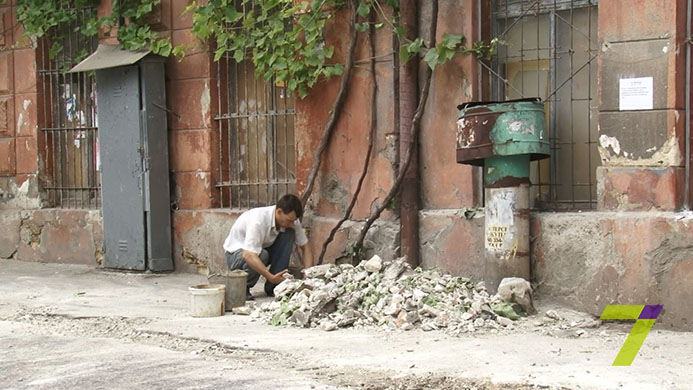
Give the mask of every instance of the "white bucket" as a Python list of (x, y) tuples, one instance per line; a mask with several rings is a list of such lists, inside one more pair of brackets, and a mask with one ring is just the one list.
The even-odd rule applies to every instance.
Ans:
[(199, 285), (190, 286), (189, 289), (191, 295), (190, 304), (190, 313), (192, 317), (214, 317), (223, 315), (225, 311), (225, 286), (220, 284), (203, 284)]

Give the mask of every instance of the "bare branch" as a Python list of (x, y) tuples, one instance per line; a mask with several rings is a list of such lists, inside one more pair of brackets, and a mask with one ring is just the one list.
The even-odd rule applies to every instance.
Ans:
[(330, 112), (330, 116), (324, 128), (322, 136), (314, 157), (309, 176), (307, 185), (301, 197), (301, 201), (305, 205), (311, 194), (314, 184), (321, 162), (323, 153), (329, 142), (342, 110), (342, 107), (348, 93), (348, 85), (354, 61), (354, 51), (357, 39), (357, 33), (356, 29), (358, 0), (350, 0), (349, 5), (351, 14), (349, 35), (350, 35), (349, 45), (347, 50), (344, 71), (337, 96)]
[(364, 166), (355, 191), (353, 195), (350, 203), (342, 219), (335, 225), (326, 241), (323, 244), (321, 252), (318, 259), (318, 264), (322, 264), (328, 246), (333, 240), (336, 233), (345, 221), (350, 218), (352, 212), (361, 190), (365, 178), (368, 171), (368, 167), (370, 162), (375, 141), (377, 125), (377, 116), (376, 109), (378, 88), (375, 65), (376, 64), (375, 47), (375, 29), (373, 24), (374, 20), (373, 12), (369, 17), (369, 42), (370, 72), (372, 77), (371, 96), (371, 117), (369, 138), (367, 152), (364, 162)]
[[(417, 146), (412, 144), (406, 157), (405, 164), (401, 166), (397, 176), (395, 182), (384, 200), (378, 208), (371, 213), (360, 233), (355, 245), (355, 257), (352, 261), (355, 263), (359, 261), (362, 254), (363, 244), (366, 234), (374, 222), (379, 218), (381, 214), (388, 206), (394, 198), (400, 191), (405, 174), (411, 162), (413, 154), (412, 149)], [(412, 143), (416, 143), (419, 137), (421, 117), (424, 111), (429, 93), (432, 76), (432, 70), (427, 65), (425, 68), (425, 81), (421, 91), (418, 104), (411, 124), (412, 132)], [(438, 0), (432, 0), (432, 19), (429, 34), (431, 42), (431, 47), (435, 47), (437, 25), (438, 9)]]

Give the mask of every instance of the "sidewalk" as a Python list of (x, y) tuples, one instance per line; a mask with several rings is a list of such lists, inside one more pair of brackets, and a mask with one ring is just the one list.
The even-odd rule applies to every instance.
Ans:
[[(342, 329), (333, 332), (266, 325), (246, 316), (226, 315), (221, 317), (198, 319), (188, 316), (188, 286), (205, 282), (205, 276), (188, 274), (138, 274), (106, 271), (92, 267), (0, 261), (0, 337), (8, 347), (0, 348), (0, 372), (11, 374), (6, 378), (0, 377), (0, 388), (211, 388), (215, 387), (300, 389), (321, 388), (400, 389), (421, 388), (504, 389), (693, 389), (693, 339), (692, 334), (653, 329), (631, 367), (611, 367), (612, 363), (630, 328), (630, 324), (604, 325), (595, 329), (585, 329), (581, 337), (571, 328), (553, 332), (534, 324), (543, 318), (543, 313), (524, 320), (515, 330), (455, 337), (439, 332)], [(554, 308), (540, 302), (539, 309)]]

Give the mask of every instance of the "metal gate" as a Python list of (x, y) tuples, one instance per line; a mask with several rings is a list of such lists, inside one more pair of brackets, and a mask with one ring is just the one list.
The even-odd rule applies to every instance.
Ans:
[(493, 0), (493, 36), (503, 42), (490, 66), (483, 64), (491, 81), (491, 95), (494, 100), (508, 100), (529, 97), (540, 97), (545, 103), (546, 119), (551, 145), (551, 159), (532, 163), (531, 178), (533, 184), (530, 195), (532, 207), (544, 209), (590, 209), (596, 207), (596, 167), (601, 163), (597, 147), (596, 93), (597, 81), (596, 60), (598, 53), (597, 26), (597, 0)]
[[(40, 142), (41, 151), (45, 164), (42, 168), (43, 186), (50, 206), (62, 208), (83, 208), (96, 209), (100, 207), (100, 178), (98, 173), (99, 157), (98, 153), (95, 83), (93, 75), (85, 72), (68, 74), (68, 70), (88, 54), (95, 50), (99, 40), (86, 38), (80, 33), (75, 31), (73, 25), (62, 25), (57, 27), (60, 38), (53, 41), (45, 39), (40, 42), (38, 62), (40, 79), (38, 95), (41, 137)], [(86, 17), (96, 12), (96, 9), (87, 8), (79, 11)]]
[(217, 70), (219, 98), (218, 114), (214, 117), (219, 133), (219, 164), (217, 170), (218, 178), (216, 184), (218, 190), (220, 207), (245, 208), (268, 205), (274, 202), (283, 194), (295, 192), (295, 144), (294, 133), (295, 101), (294, 94), (286, 88), (285, 84), (256, 77), (253, 63), (247, 60), (237, 64), (232, 58), (223, 58), (219, 61)]

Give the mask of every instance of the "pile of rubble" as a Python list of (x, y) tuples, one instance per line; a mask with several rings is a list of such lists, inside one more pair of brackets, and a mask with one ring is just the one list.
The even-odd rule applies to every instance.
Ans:
[(250, 315), (276, 325), (291, 325), (301, 327), (318, 327), (327, 331), (350, 326), (393, 328), (408, 330), (419, 328), (425, 331), (443, 329), (454, 334), (507, 327), (527, 312), (532, 312), (531, 289), (527, 281), (517, 278), (504, 279), (498, 294), (490, 296), (482, 282), (476, 284), (466, 278), (457, 277), (434, 270), (411, 269), (404, 258), (384, 263), (377, 255), (355, 267), (349, 264), (336, 265), (326, 264), (304, 270), (305, 280), (287, 279), (276, 287), (274, 301), (254, 307)]

